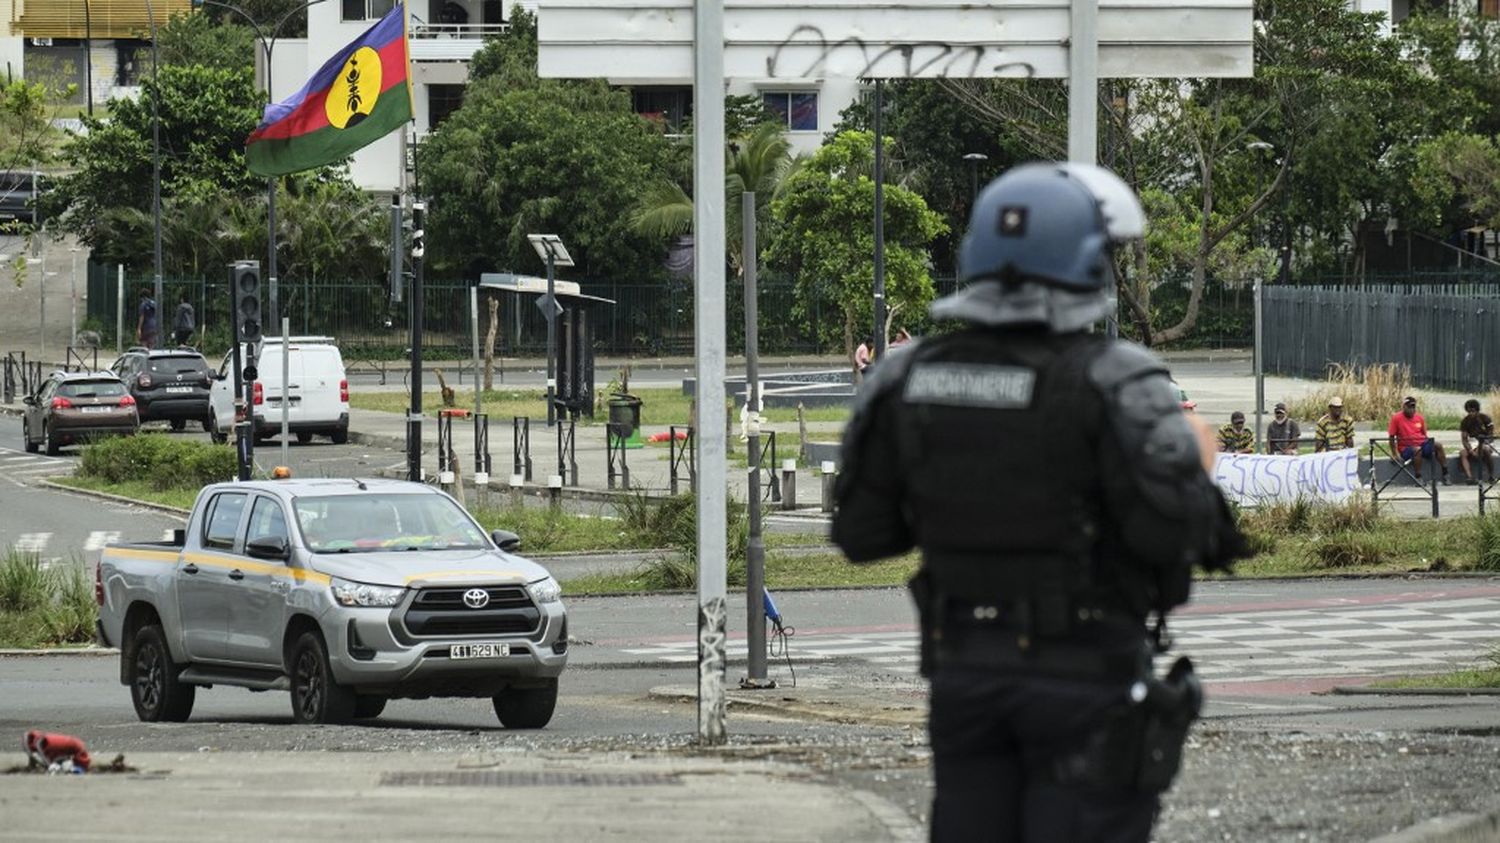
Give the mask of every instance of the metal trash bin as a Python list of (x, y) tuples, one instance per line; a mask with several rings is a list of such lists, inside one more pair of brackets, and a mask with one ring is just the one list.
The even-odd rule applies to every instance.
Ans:
[(625, 448), (643, 448), (644, 444), (640, 434), (642, 401), (639, 397), (625, 393), (613, 393), (608, 402), (609, 423), (611, 431), (625, 442)]

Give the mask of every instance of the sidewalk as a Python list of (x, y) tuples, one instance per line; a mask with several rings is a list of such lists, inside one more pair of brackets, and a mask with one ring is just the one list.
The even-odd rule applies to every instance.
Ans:
[[(736, 758), (733, 752), (653, 753), (646, 748), (616, 751), (527, 750), (519, 740), (512, 747), (479, 753), (403, 752), (222, 752), (130, 754), (126, 759), (141, 774), (103, 774), (78, 777), (12, 776), (0, 791), (0, 812), (8, 817), (4, 836), (25, 839), (115, 839), (131, 832), (153, 840), (266, 839), (318, 839), (413, 840), (474, 838), (552, 840), (727, 840), (758, 830), (774, 838), (827, 841), (918, 841), (925, 831), (899, 807), (875, 794), (815, 775), (800, 765), (757, 758)], [(204, 794), (234, 795), (205, 803)]]

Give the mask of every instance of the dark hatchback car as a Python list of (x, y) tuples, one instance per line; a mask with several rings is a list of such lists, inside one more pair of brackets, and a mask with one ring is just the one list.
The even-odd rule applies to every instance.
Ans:
[(138, 347), (130, 349), (117, 360), (112, 368), (137, 402), (141, 422), (166, 420), (174, 431), (182, 430), (189, 421), (199, 422), (205, 431), (210, 430), (210, 388), (214, 375), (201, 354), (189, 348), (150, 350)]
[(36, 394), (23, 398), (26, 406), (23, 416), (23, 443), (28, 453), (44, 449), (48, 455), (56, 455), (62, 446), (79, 444), (103, 436), (135, 434), (139, 426), (135, 400), (118, 378), (108, 372), (86, 373), (67, 373), (59, 371), (48, 377)]

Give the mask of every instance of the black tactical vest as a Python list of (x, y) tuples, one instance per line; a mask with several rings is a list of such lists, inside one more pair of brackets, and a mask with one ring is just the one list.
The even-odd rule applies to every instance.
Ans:
[(1093, 590), (1095, 565), (1099, 555), (1101, 491), (1096, 453), (1105, 426), (1103, 401), (1086, 378), (1091, 361), (1107, 347), (1103, 338), (1085, 334), (1053, 335), (1038, 331), (972, 329), (925, 342), (914, 353), (903, 379), (889, 399), (898, 413), (900, 437), (899, 469), (907, 479), (907, 516), (937, 593), (977, 604), (1024, 602), (1046, 615), (1070, 611), (1080, 595)]

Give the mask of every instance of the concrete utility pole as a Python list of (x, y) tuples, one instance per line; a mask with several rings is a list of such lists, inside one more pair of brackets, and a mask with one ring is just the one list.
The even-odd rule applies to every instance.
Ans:
[(695, 428), (699, 473), (696, 505), (698, 569), (698, 738), (702, 744), (721, 745), (726, 739), (724, 683), (726, 650), (726, 570), (727, 566), (726, 499), (727, 416), (721, 394), (725, 373), (725, 254), (724, 0), (697, 0), (694, 9), (694, 239), (696, 376), (700, 391)]
[(775, 688), (767, 675), (766, 620), (763, 596), (765, 588), (765, 553), (761, 521), (761, 461), (759, 421), (757, 415), (760, 408), (760, 390), (758, 372), (757, 227), (755, 192), (746, 190), (742, 194), (742, 213), (744, 268), (744, 304), (746, 372), (748, 487), (748, 535), (746, 553), (747, 579), (746, 587), (748, 675), (740, 684), (742, 688)]
[(875, 360), (883, 359), (886, 349), (885, 321), (886, 317), (886, 295), (884, 249), (883, 202), (883, 142), (882, 133), (883, 91), (882, 80), (877, 78), (874, 82), (874, 102), (873, 125), (875, 138), (874, 157), (874, 262), (873, 266), (874, 286), (873, 311), (874, 315), (873, 352)]

